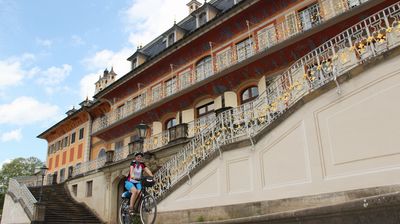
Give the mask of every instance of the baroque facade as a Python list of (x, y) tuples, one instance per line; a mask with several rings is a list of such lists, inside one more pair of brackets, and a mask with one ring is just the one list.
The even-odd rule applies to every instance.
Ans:
[[(194, 0), (188, 3), (189, 15), (145, 46), (140, 46), (129, 59), (132, 70), (116, 81), (114, 71), (105, 71), (96, 84), (96, 92), (93, 100), (82, 101), (80, 108), (67, 111), (67, 117), (37, 136), (48, 141), (47, 166), (49, 170), (46, 179), (48, 184), (65, 182), (76, 200), (85, 203), (105, 221), (115, 223), (117, 219), (117, 205), (132, 152), (139, 150), (144, 152), (158, 183), (151, 191), (160, 201), (160, 209), (165, 215), (186, 209), (199, 209), (211, 206), (222, 206), (359, 189), (394, 184), (394, 182), (380, 180), (387, 176), (399, 175), (393, 156), (399, 152), (393, 139), (389, 137), (384, 153), (366, 145), (354, 134), (341, 135), (348, 125), (363, 126), (364, 123), (354, 122), (360, 117), (353, 115), (341, 120), (334, 115), (357, 103), (357, 99), (343, 97), (355, 86), (374, 82), (373, 69), (368, 63), (390, 52), (395, 55), (400, 41), (400, 3), (396, 0), (215, 0), (202, 4)], [(389, 74), (388, 68), (399, 69), (387, 58), (385, 66), (375, 65), (382, 74)], [(360, 184), (340, 184), (353, 175), (360, 174)], [(381, 176), (375, 173), (382, 168), (381, 164), (389, 164), (392, 169)], [(146, 133), (143, 139), (135, 128), (140, 124), (146, 124)], [(365, 132), (361, 129), (354, 129), (365, 137), (376, 132)], [(331, 107), (339, 98), (344, 105)], [(374, 180), (369, 185), (362, 182), (373, 176)], [(333, 185), (331, 190), (326, 190), (330, 180)], [(234, 180), (234, 175), (239, 175), (241, 180)], [(334, 134), (339, 137), (330, 143)], [(364, 145), (367, 151), (357, 150)], [(367, 160), (379, 157), (382, 161)], [(367, 176), (368, 170), (376, 174)], [(318, 119), (326, 122), (315, 123)], [(359, 164), (353, 161), (364, 161)]]

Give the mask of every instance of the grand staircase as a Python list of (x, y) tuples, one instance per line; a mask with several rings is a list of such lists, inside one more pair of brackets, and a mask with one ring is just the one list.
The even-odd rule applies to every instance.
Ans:
[[(56, 184), (58, 185), (45, 186), (43, 187), (42, 202), (44, 202), (46, 207), (45, 216), (45, 223), (102, 223), (102, 221), (98, 218), (87, 208), (81, 204), (74, 201), (71, 197), (66, 191), (63, 184)], [(28, 187), (33, 196), (39, 201), (40, 187)]]

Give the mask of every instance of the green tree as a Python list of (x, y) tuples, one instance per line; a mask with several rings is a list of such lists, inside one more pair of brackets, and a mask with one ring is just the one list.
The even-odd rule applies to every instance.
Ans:
[(9, 179), (14, 177), (21, 176), (29, 176), (34, 174), (35, 170), (35, 168), (43, 166), (43, 162), (38, 159), (39, 158), (34, 157), (30, 157), (28, 158), (17, 158), (8, 163), (3, 164), (3, 165), (0, 171), (0, 212), (3, 208), (4, 198), (5, 193), (7, 190)]

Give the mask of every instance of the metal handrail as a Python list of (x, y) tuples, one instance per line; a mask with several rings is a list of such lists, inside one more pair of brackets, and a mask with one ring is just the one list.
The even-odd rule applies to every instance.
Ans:
[(156, 185), (151, 190), (154, 196), (159, 198), (183, 178), (190, 175), (191, 171), (211, 155), (219, 151), (221, 146), (244, 139), (251, 139), (255, 135), (259, 133), (306, 95), (318, 89), (327, 83), (333, 81), (337, 84), (337, 90), (340, 94), (340, 88), (337, 78), (362, 63), (400, 45), (400, 3), (396, 3), (372, 15), (342, 32), (301, 58), (282, 74), (277, 77), (257, 99), (233, 109), (222, 112), (213, 123), (198, 134), (180, 151), (160, 168), (155, 175)]
[[(352, 9), (345, 4), (344, 3), (342, 9), (338, 10), (332, 5), (337, 4), (337, 0), (324, 0), (307, 10), (315, 12), (318, 19), (317, 22), (313, 21), (302, 21), (299, 13), (295, 13), (292, 17), (288, 17), (283, 21), (275, 25), (275, 30), (273, 39), (270, 43), (259, 48), (256, 48), (254, 42), (256, 41), (252, 39), (251, 49), (244, 54), (243, 57), (239, 57), (234, 49), (230, 49), (230, 60), (225, 62), (222, 66), (214, 63), (213, 61), (219, 61), (217, 60), (211, 60), (212, 66), (208, 66), (212, 69), (206, 73), (209, 74), (199, 79), (196, 75), (195, 71), (191, 70), (191, 84), (183, 86), (174, 85), (171, 94), (160, 93), (157, 98), (153, 100), (151, 96), (148, 96), (150, 92), (150, 87), (147, 87), (141, 90), (140, 98), (127, 101), (125, 106), (119, 108), (108, 113), (103, 117), (95, 119), (93, 123), (93, 132), (96, 132), (109, 126), (124, 118), (129, 116), (171, 95), (176, 94), (181, 90), (188, 88), (205, 79), (231, 67), (245, 59), (252, 57), (264, 51), (269, 48), (293, 37), (298, 34), (335, 17)], [(249, 32), (254, 32), (260, 28), (263, 24), (259, 24), (249, 29)], [(360, 5), (371, 0), (366, 0), (357, 3)], [(231, 44), (225, 43), (220, 46), (226, 46)], [(187, 63), (180, 67), (184, 68), (187, 67)], [(324, 13), (320, 12), (320, 8), (324, 9)], [(164, 85), (159, 89), (165, 90)], [(328, 8), (331, 12), (330, 13), (326, 12)], [(175, 75), (172, 72), (171, 75)]]

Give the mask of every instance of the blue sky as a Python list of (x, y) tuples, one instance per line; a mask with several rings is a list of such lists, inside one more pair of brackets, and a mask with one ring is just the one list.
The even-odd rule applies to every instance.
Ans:
[(46, 156), (47, 144), (45, 140), (38, 139), (35, 137), (66, 116), (65, 112), (80, 103), (86, 96), (92, 97), (94, 89), (94, 83), (105, 68), (113, 66), (118, 78), (127, 73), (130, 66), (126, 58), (133, 54), (138, 45), (145, 45), (163, 32), (172, 27), (174, 19), (179, 21), (189, 14), (186, 4), (190, 0), (120, 0), (116, 1), (102, 0), (37, 0), (33, 1), (25, 0), (0, 0), (0, 165), (18, 157), (35, 156), (44, 161)]

